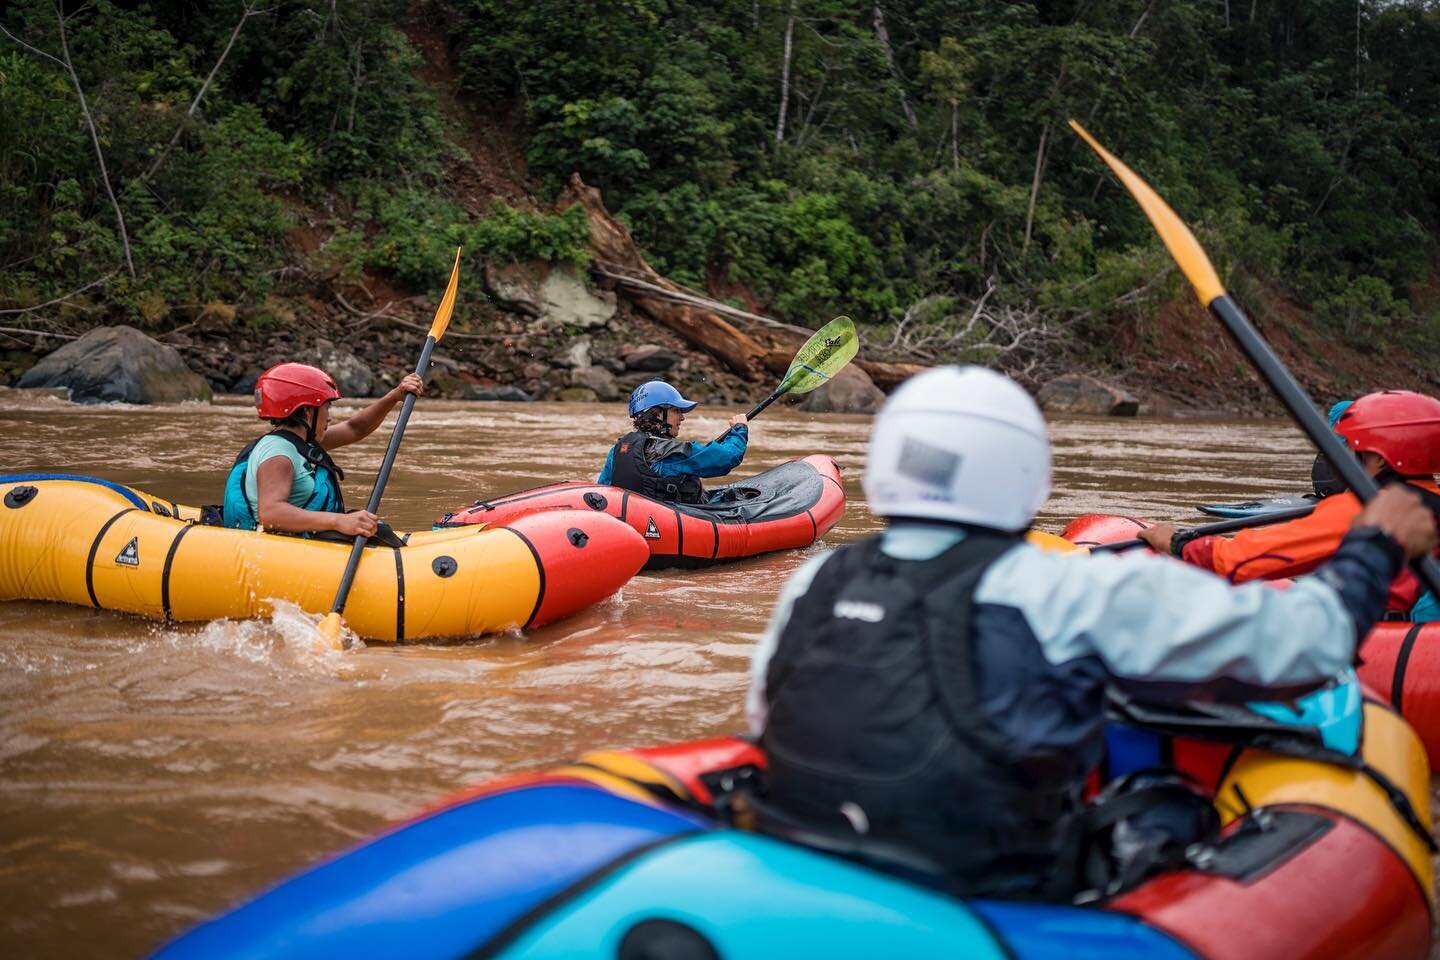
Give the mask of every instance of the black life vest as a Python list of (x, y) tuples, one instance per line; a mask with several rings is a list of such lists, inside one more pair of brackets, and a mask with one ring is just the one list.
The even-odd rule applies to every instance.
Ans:
[(612, 461), (611, 484), (659, 501), (688, 503), (703, 503), (704, 493), (700, 479), (695, 476), (663, 476), (655, 472), (646, 456), (646, 450), (651, 444), (658, 443), (676, 446), (677, 450), (689, 449), (687, 443), (635, 431), (620, 437), (615, 444)]
[[(345, 473), (319, 444), (307, 443), (288, 430), (279, 429), (265, 436), (278, 436), (288, 441), (315, 471), (313, 492), (302, 509), (322, 512), (345, 513), (345, 507), (339, 484)], [(250, 456), (261, 437), (247, 444), (237, 457), (227, 477), (221, 510), (221, 524), (230, 528), (254, 530), (259, 525), (245, 493), (244, 482)]]
[(1022, 750), (994, 727), (980, 709), (974, 665), (971, 617), (974, 590), (987, 566), (1020, 541), (1013, 535), (972, 529), (960, 543), (931, 561), (896, 560), (881, 553), (879, 537), (842, 549), (821, 567), (808, 591), (796, 602), (767, 671), (768, 720), (761, 740), (769, 759), (767, 802), (823, 831), (848, 829), (922, 852), (945, 871), (957, 895), (1066, 897), (1073, 892), (1073, 870), (1066, 876), (1084, 781), (1075, 763), (1058, 751)]

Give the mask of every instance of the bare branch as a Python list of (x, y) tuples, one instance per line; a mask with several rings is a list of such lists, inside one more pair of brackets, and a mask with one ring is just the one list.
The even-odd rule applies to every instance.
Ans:
[[(338, 303), (349, 312), (360, 318), (354, 329), (361, 329), (372, 320), (383, 320), (400, 327), (420, 332), (429, 332), (430, 326), (405, 320), (387, 312), (394, 301), (389, 301), (377, 311), (365, 312), (349, 303), (337, 289), (334, 294)], [(451, 329), (446, 331), (446, 339), (461, 339), (488, 342), (495, 342), (505, 339), (503, 334), (465, 334)]]
[(790, 76), (794, 27), (798, 0), (791, 0), (785, 33), (782, 65), (781, 92), (775, 138), (777, 148), (783, 142), (784, 138), (789, 98)]
[(1050, 126), (1048, 121), (1042, 129), (1036, 156), (1031, 190), (1027, 210), (1024, 238), (1021, 254), (1022, 261), (1027, 254), (1031, 240), (1035, 209), (1044, 169), (1046, 145)]
[(103, 183), (116, 216), (128, 272), (133, 279), (136, 275), (128, 235), (122, 212), (110, 181), (96, 127), (70, 55), (65, 25), (66, 21), (62, 6), (62, 0), (56, 0), (56, 12), (64, 66), (68, 73), (76, 91), (95, 151)]
[(52, 55), (29, 44), (10, 33), (3, 25), (0, 25), (0, 33), (2, 33), (19, 46), (51, 61), (62, 67), (66, 66), (63, 62)]
[(79, 339), (76, 335), (62, 334), (48, 331), (25, 328), (6, 327), (0, 327), (0, 333), (8, 335), (26, 335), (41, 339), (46, 338), (53, 338), (63, 340), (74, 340)]
[(104, 276), (70, 292), (44, 303), (29, 307), (0, 310), (0, 315), (17, 315), (35, 312), (65, 301), (78, 295), (94, 287), (105, 283), (115, 276), (116, 271), (112, 271)]
[(889, 71), (896, 84), (901, 105), (908, 125), (912, 131), (918, 131), (918, 121), (905, 93), (905, 81), (896, 62), (885, 23), (884, 14), (881, 4), (877, 2), (873, 8), (873, 25), (876, 37), (881, 47)]
[(693, 292), (682, 292), (668, 289), (607, 268), (596, 262), (591, 268), (595, 274), (616, 281), (618, 285), (644, 291), (646, 296), (696, 306), (712, 312), (808, 336), (814, 332), (810, 329), (778, 321), (771, 318), (745, 311)]
[(170, 140), (157, 156), (155, 160), (139, 180), (148, 180), (156, 173), (179, 140), (186, 126), (193, 116), (214, 78), (230, 52), (241, 30), (250, 17), (264, 14), (270, 11), (256, 11), (252, 0), (245, 0), (242, 15), (234, 27), (226, 45), (190, 104)]
[(354, 49), (354, 59), (355, 63), (352, 73), (352, 91), (348, 110), (347, 125), (346, 129), (347, 133), (353, 133), (356, 109), (360, 89), (364, 82), (364, 66), (362, 54), (362, 41), (357, 38)]

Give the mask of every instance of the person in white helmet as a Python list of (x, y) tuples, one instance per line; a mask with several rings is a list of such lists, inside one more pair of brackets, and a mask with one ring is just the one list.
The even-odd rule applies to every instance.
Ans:
[(851, 831), (875, 842), (916, 852), (941, 868), (952, 891), (965, 895), (1068, 898), (1076, 888), (1060, 868), (1086, 776), (1100, 760), (1106, 685), (1132, 686), (1150, 701), (1281, 699), (1314, 688), (1352, 664), (1358, 640), (1384, 609), (1388, 584), (1403, 561), (1433, 549), (1436, 534), (1430, 515), (1409, 492), (1388, 488), (1366, 508), (1326, 568), (1283, 592), (1257, 584), (1234, 587), (1209, 573), (1150, 553), (1085, 557), (1040, 550), (1022, 538), (1050, 492), (1051, 452), (1044, 419), (1027, 393), (1011, 380), (979, 367), (943, 367), (916, 376), (896, 390), (874, 422), (863, 487), (872, 511), (890, 521), (885, 533), (810, 560), (789, 581), (754, 657), (747, 712), (768, 758), (765, 806), (818, 834)]

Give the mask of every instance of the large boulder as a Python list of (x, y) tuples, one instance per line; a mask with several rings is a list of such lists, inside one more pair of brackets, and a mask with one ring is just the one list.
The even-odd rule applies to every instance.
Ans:
[(672, 351), (655, 344), (643, 344), (623, 354), (623, 362), (626, 369), (630, 371), (658, 373), (669, 369), (679, 361), (680, 357)]
[(533, 398), (523, 390), (514, 386), (504, 386), (484, 387), (476, 385), (470, 385), (462, 396), (465, 400), (483, 401), (528, 402)]
[(588, 366), (575, 369), (571, 372), (571, 385), (577, 387), (585, 387), (593, 390), (599, 400), (606, 401), (613, 401), (620, 398), (620, 391), (614, 374), (606, 368), (599, 366)]
[(810, 412), (824, 412), (872, 414), (878, 412), (885, 399), (884, 394), (863, 370), (852, 364), (842, 369), (835, 377), (805, 397), (798, 409)]
[(485, 268), (484, 279), (487, 293), (501, 309), (533, 318), (536, 322), (531, 329), (544, 331), (569, 327), (581, 330), (593, 330), (607, 326), (616, 313), (616, 299), (614, 293), (591, 289), (576, 268), (570, 265), (546, 265), (536, 261)]
[(121, 402), (144, 404), (212, 400), (212, 389), (203, 377), (189, 369), (178, 351), (151, 338), (133, 327), (123, 325), (97, 328), (48, 355), (22, 375), (18, 383), (20, 387), (61, 387), (69, 389), (71, 400), (82, 403)]
[(336, 346), (328, 340), (317, 340), (313, 349), (299, 358), (299, 362), (309, 363), (327, 372), (334, 379), (342, 397), (370, 397), (375, 386), (375, 376), (369, 367), (352, 352)]
[(1039, 389), (1036, 399), (1043, 410), (1054, 413), (1123, 416), (1134, 416), (1138, 410), (1138, 400), (1122, 388), (1101, 381), (1094, 377), (1083, 374), (1067, 374), (1048, 381)]
[(591, 388), (575, 386), (565, 388), (559, 391), (557, 399), (564, 402), (594, 402), (598, 400), (597, 394)]
[(591, 353), (592, 344), (589, 337), (582, 336), (575, 339), (573, 343), (557, 358), (551, 358), (561, 366), (572, 368), (581, 368), (590, 366), (592, 362)]

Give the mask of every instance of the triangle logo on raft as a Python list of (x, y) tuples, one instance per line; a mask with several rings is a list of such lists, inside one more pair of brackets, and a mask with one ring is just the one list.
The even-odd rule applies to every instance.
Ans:
[(116, 557), (114, 561), (118, 564), (134, 567), (138, 567), (139, 563), (138, 548), (138, 536), (131, 539)]
[(647, 539), (660, 539), (661, 535), (652, 515), (648, 520), (647, 526), (643, 536)]

